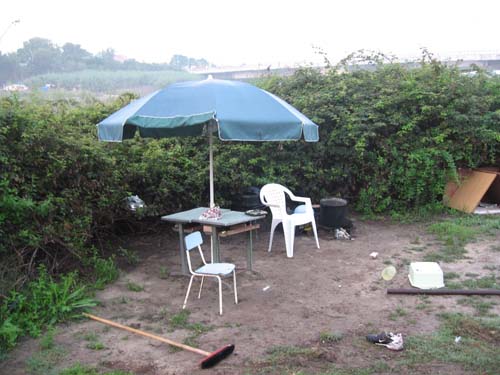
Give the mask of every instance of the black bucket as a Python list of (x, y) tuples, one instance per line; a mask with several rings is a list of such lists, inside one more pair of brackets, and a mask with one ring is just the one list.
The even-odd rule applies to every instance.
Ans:
[(320, 200), (320, 221), (319, 219), (320, 226), (332, 229), (340, 228), (344, 226), (346, 222), (347, 206), (347, 201), (343, 199), (339, 198), (325, 198)]

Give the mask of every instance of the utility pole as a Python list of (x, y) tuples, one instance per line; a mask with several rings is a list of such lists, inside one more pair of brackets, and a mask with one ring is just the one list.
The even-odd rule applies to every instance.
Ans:
[(0, 35), (0, 42), (1, 42), (3, 38), (7, 33), (11, 27), (19, 23), (20, 21), (20, 19), (18, 19), (13, 21), (7, 26), (7, 27), (4, 32)]

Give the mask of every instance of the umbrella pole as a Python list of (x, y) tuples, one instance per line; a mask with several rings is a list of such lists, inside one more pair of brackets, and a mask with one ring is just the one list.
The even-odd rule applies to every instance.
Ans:
[(211, 130), (209, 126), (209, 168), (210, 190), (210, 208), (212, 208), (215, 206), (214, 199), (214, 188), (213, 167), (213, 135)]

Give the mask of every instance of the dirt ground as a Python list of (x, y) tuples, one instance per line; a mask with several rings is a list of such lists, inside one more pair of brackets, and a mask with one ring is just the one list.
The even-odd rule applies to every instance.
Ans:
[[(314, 237), (303, 234), (296, 237), (294, 259), (286, 258), (283, 233), (277, 228), (272, 252), (267, 253), (268, 231), (262, 228), (254, 242), (254, 271), (246, 270), (246, 236), (241, 234), (221, 239), (222, 260), (236, 263), (239, 304), (234, 304), (230, 278), (223, 290), (224, 315), (218, 315), (216, 283), (206, 282), (201, 298), (197, 299), (199, 280), (195, 282), (188, 304), (189, 323), (200, 323), (209, 330), (195, 337), (201, 349), (211, 351), (227, 344), (236, 344), (235, 353), (211, 370), (199, 370), (198, 365), (201, 356), (184, 351), (175, 351), (164, 344), (86, 320), (58, 326), (55, 341), (67, 353), (58, 366), (63, 369), (78, 362), (105, 370), (117, 369), (131, 371), (136, 374), (253, 374), (259, 372), (274, 347), (317, 347), (323, 350), (317, 361), (304, 366), (313, 374), (333, 364), (339, 368), (360, 368), (369, 366), (378, 361), (390, 363), (401, 355), (365, 341), (365, 335), (385, 330), (402, 333), (406, 336), (432, 333), (440, 326), (436, 313), (461, 311), (473, 313), (472, 307), (457, 304), (458, 296), (434, 296), (428, 299), (428, 309), (416, 308), (422, 297), (386, 295), (386, 287), (410, 287), (408, 280), (408, 262), (422, 260), (423, 255), (440, 247), (435, 238), (426, 232), (426, 224), (397, 224), (381, 221), (365, 221), (357, 219), (355, 223), (354, 241), (335, 240), (330, 231), (319, 230), (320, 250), (315, 247)], [(139, 255), (139, 262), (123, 271), (119, 279), (95, 296), (103, 303), (91, 311), (96, 315), (182, 342), (195, 333), (193, 329), (171, 327), (171, 318), (180, 313), (189, 278), (174, 275), (180, 270), (177, 234), (166, 224), (163, 235), (130, 237), (120, 246)], [(499, 252), (485, 251), (499, 240), (492, 237), (467, 245), (469, 259), (442, 265), (444, 272), (490, 274), (484, 265), (496, 265), (500, 271)], [(26, 360), (39, 349), (39, 340), (25, 339), (0, 366), (0, 373), (13, 375), (26, 374)], [(466, 373), (458, 367), (423, 364), (418, 373), (448, 374)], [(399, 271), (391, 282), (382, 281), (380, 274), (390, 261)], [(322, 346), (320, 336), (323, 332), (343, 337), (340, 342)], [(93, 332), (104, 348), (100, 350), (90, 349), (85, 336)], [(142, 291), (130, 291), (132, 283), (143, 287)], [(490, 312), (499, 315), (500, 307), (497, 303)], [(205, 254), (209, 253), (209, 240), (205, 238)], [(377, 260), (369, 257), (370, 252), (379, 252)]]

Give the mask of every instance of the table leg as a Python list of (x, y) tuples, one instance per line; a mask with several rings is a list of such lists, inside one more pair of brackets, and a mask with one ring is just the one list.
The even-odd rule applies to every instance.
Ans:
[(212, 236), (211, 241), (212, 239), (213, 256), (212, 263), (220, 263), (221, 259), (220, 258), (220, 251), (217, 227), (213, 226), (212, 229)]
[(189, 274), (188, 270), (187, 265), (186, 253), (184, 243), (184, 232), (183, 225), (179, 223), (178, 225), (179, 239), (179, 244), (181, 263), (181, 272), (184, 276)]
[(247, 233), (249, 233), (249, 238), (247, 250), (247, 268), (251, 271), (252, 271), (253, 255), (253, 241), (252, 237), (253, 230), (251, 230)]

